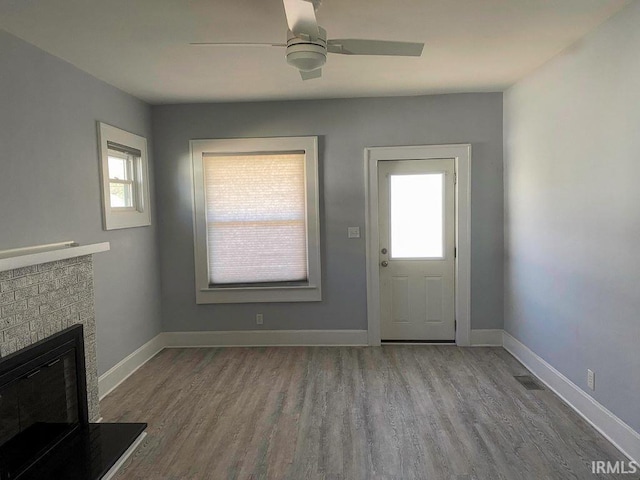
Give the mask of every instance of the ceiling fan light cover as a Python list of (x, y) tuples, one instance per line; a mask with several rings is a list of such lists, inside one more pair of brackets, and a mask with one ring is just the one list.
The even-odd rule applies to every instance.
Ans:
[(288, 47), (286, 57), (288, 63), (298, 69), (298, 70), (307, 72), (315, 70), (323, 66), (326, 61), (326, 48), (318, 45), (308, 44), (301, 44)]

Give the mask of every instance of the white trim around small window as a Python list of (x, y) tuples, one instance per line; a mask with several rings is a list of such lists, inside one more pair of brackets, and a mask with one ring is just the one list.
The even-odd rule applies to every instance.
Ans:
[(151, 225), (151, 219), (148, 170), (147, 143), (145, 138), (98, 121), (98, 128), (100, 159), (100, 167), (104, 230), (111, 230)]
[[(317, 137), (274, 137), (268, 138), (191, 140), (190, 144), (193, 170), (194, 255), (195, 269), (196, 304), (223, 303), (304, 302), (321, 301), (320, 224)], [(228, 207), (236, 202), (244, 203), (244, 196), (230, 194), (228, 198), (217, 199), (216, 188), (232, 191), (228, 185), (219, 186), (216, 175), (230, 177), (219, 173), (235, 169), (240, 165), (254, 165), (263, 160), (272, 161), (278, 157), (298, 157), (297, 175), (300, 180), (298, 191), (300, 199), (296, 222), (304, 229), (303, 237), (297, 237), (306, 258), (294, 270), (292, 281), (252, 281), (242, 282), (242, 278), (236, 283), (230, 280), (217, 284), (213, 251), (219, 243), (216, 225), (221, 224), (220, 231), (230, 225), (234, 229), (233, 207)], [(227, 264), (227, 272), (222, 274), (219, 278), (234, 278), (233, 263)], [(297, 167), (285, 162), (285, 167), (295, 173)], [(234, 234), (242, 241), (242, 228)], [(261, 262), (254, 262), (257, 271), (262, 268)], [(264, 186), (269, 187), (261, 178), (253, 176)], [(254, 204), (263, 200), (261, 196), (256, 195)], [(217, 201), (223, 211), (219, 212), (214, 206)], [(266, 279), (275, 272), (265, 271)], [(265, 256), (269, 251), (269, 245), (265, 245)], [(265, 213), (260, 209), (259, 216)], [(253, 181), (244, 185), (253, 185)]]

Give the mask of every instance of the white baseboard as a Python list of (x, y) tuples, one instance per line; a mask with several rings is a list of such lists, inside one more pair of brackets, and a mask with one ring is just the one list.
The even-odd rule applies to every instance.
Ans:
[(477, 329), (475, 330), (471, 330), (471, 346), (503, 346), (503, 329)]
[(367, 346), (368, 339), (366, 330), (262, 330), (258, 331), (209, 331), (187, 332), (164, 332), (165, 346), (170, 348), (179, 347), (207, 347), (230, 346)]
[(503, 333), (503, 347), (516, 358), (551, 390), (555, 393), (632, 461), (640, 462), (640, 434), (637, 432), (590, 396), (552, 366), (515, 338), (506, 332)]
[(165, 347), (164, 333), (161, 333), (146, 343), (99, 377), (98, 383), (99, 395), (100, 400), (101, 400), (128, 377)]
[(148, 433), (142, 432), (136, 439), (132, 444), (124, 453), (112, 467), (102, 478), (101, 480), (111, 480), (126, 461), (133, 453), (144, 439)]

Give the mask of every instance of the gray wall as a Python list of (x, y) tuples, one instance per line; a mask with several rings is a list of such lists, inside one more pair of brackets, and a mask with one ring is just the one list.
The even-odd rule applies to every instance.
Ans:
[(148, 105), (82, 72), (70, 65), (0, 30), (0, 249), (71, 240), (84, 244), (111, 241), (111, 251), (95, 255), (95, 302), (96, 308), (98, 371), (102, 373), (160, 332), (160, 288), (155, 226), (108, 232), (102, 231), (96, 120), (102, 121), (150, 138), (151, 132), (151, 112)]
[[(364, 233), (365, 211), (363, 149), (368, 146), (462, 143), (472, 143), (472, 328), (502, 328), (503, 298), (502, 271), (503, 224), (502, 147), (502, 93), (392, 98), (223, 104), (157, 106), (153, 108), (153, 129), (158, 198), (163, 296), (163, 326), (165, 331), (232, 330), (256, 329), (255, 313), (264, 313), (264, 329), (366, 329), (365, 239), (347, 239), (347, 226), (360, 226)], [(322, 250), (323, 301), (319, 303), (219, 305), (195, 305), (189, 140), (200, 138), (316, 135), (320, 137)]]
[[(578, 44), (509, 90), (505, 97), (505, 324), (507, 331), (521, 341), (636, 430), (640, 432), (640, 290), (640, 187), (640, 21), (640, 2), (634, 2)], [(586, 386), (586, 368), (595, 370), (596, 390), (592, 393)]]

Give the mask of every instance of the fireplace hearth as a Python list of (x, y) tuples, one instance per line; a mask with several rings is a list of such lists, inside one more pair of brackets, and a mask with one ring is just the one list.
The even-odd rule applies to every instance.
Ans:
[(66, 329), (0, 360), (0, 480), (20, 480), (49, 478), (93, 480), (102, 478), (145, 430), (146, 423), (89, 423), (87, 398), (83, 327), (79, 324)]

